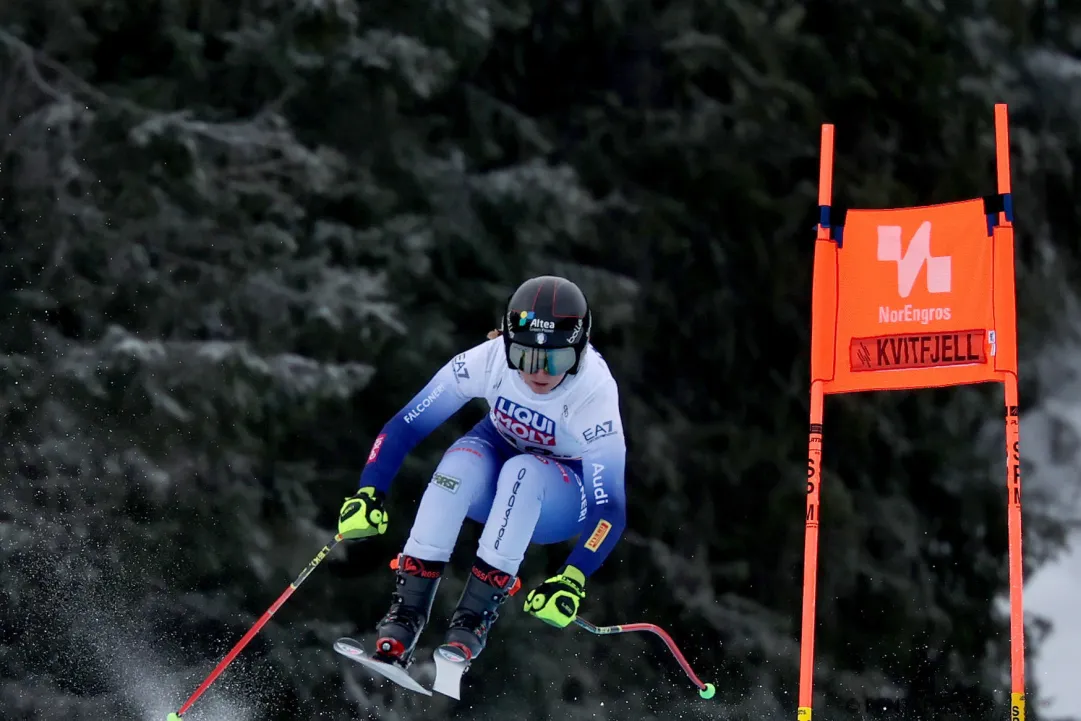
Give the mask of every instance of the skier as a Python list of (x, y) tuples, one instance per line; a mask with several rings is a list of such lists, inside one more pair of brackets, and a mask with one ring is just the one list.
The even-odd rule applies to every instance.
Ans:
[(524, 611), (560, 629), (575, 621), (587, 580), (611, 552), (625, 527), (624, 476), (626, 450), (616, 384), (603, 357), (589, 344), (592, 319), (587, 299), (574, 282), (547, 275), (527, 280), (509, 298), (498, 329), (488, 334), (488, 341), (454, 357), (386, 424), (373, 443), (356, 494), (344, 500), (339, 517), (339, 533), (346, 539), (366, 538), (386, 532), (388, 517), (384, 505), (389, 487), (407, 452), (471, 399), (485, 398), (490, 412), (444, 453), (422, 498), (408, 539), (396, 561), (396, 587), (391, 608), (377, 625), (376, 659), (407, 666), (430, 615), (439, 582), (466, 517), (484, 524), (474, 565), (450, 622), (441, 651), (467, 664), (482, 652), (501, 604), (518, 589), (517, 575), (529, 543), (552, 544), (580, 537), (562, 568), (525, 596)]

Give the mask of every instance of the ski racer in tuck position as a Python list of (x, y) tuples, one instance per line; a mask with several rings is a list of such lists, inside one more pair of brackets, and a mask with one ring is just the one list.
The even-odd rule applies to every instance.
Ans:
[(376, 659), (406, 667), (430, 617), (439, 581), (467, 517), (484, 525), (474, 564), (440, 648), (467, 664), (482, 652), (501, 605), (515, 590), (519, 568), (529, 544), (553, 544), (579, 537), (564, 565), (525, 596), (524, 611), (559, 629), (575, 621), (588, 578), (599, 568), (622, 534), (625, 524), (624, 470), (626, 449), (616, 384), (603, 357), (590, 345), (591, 311), (583, 292), (573, 283), (560, 277), (544, 276), (527, 280), (509, 298), (498, 329), (483, 343), (451, 359), (407, 405), (387, 423), (374, 441), (356, 494), (346, 499), (339, 513), (339, 534), (346, 539), (366, 538), (386, 532), (388, 518), (384, 503), (393, 479), (411, 449), (470, 400), (484, 397), (490, 408), (488, 414), (445, 452), (423, 495), (409, 537), (395, 563), (396, 585), (391, 608), (377, 625)]

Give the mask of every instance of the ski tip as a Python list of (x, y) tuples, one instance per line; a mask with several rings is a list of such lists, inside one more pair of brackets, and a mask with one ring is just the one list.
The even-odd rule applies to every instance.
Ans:
[(433, 655), (436, 668), (436, 675), (432, 690), (456, 700), (460, 700), (460, 687), (462, 676), (470, 665), (469, 661), (459, 648), (449, 645), (442, 645), (436, 649)]
[(177, 713), (173, 712), (168, 715), (166, 721), (181, 721), (181, 718)]
[(716, 693), (716, 689), (714, 684), (707, 682), (704, 687), (699, 692), (700, 697), (704, 699), (712, 699)]

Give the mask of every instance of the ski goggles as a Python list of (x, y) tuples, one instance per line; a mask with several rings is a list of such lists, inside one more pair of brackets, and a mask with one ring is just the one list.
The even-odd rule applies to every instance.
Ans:
[(553, 348), (537, 348), (511, 342), (508, 349), (508, 359), (514, 367), (528, 374), (532, 374), (545, 370), (549, 375), (556, 376), (565, 373), (571, 369), (577, 360), (577, 352), (573, 347)]

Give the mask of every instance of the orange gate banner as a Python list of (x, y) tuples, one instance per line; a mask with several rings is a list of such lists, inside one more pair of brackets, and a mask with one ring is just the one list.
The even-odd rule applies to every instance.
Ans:
[(803, 594), (798, 720), (811, 721), (819, 528), (823, 513), (820, 502), (825, 397), (830, 394), (941, 387), (997, 381), (1004, 384), (1009, 585), (1010, 589), (1011, 721), (1025, 721), (1024, 640), (1022, 591), (1021, 502), (1013, 218), (1006, 105), (995, 106), (998, 193), (970, 200), (919, 207), (847, 210), (832, 205), (833, 125), (823, 125), (819, 182), (819, 221), (815, 243), (812, 300), (810, 416), (808, 446)]
[(840, 240), (823, 239), (816, 242), (812, 328), (812, 380), (824, 381), (824, 393), (940, 387), (1002, 380), (1002, 371), (1016, 371), (1017, 355), (1013, 329), (1014, 297), (1012, 281), (1001, 287), (996, 284), (996, 265), (1013, 276), (1013, 242), (1002, 235), (1012, 229), (998, 227), (999, 199), (995, 197), (916, 208), (847, 211)]

